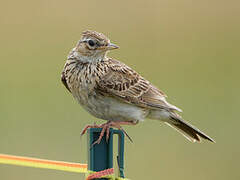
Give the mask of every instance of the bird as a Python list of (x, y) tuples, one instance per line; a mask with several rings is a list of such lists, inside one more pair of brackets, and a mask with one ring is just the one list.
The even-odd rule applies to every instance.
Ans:
[(107, 53), (112, 50), (120, 48), (118, 46), (112, 43), (108, 37), (101, 33), (90, 30), (82, 32), (81, 38), (70, 52), (68, 56), (61, 75), (61, 80), (65, 87), (85, 110), (95, 117), (106, 121), (105, 123), (98, 125), (95, 123), (92, 125), (87, 125), (83, 130), (81, 134), (82, 135), (90, 128), (102, 128), (98, 140), (93, 143), (98, 145), (105, 133), (108, 140), (109, 136), (109, 128), (116, 128), (121, 130), (131, 139), (127, 134), (122, 127), (122, 125), (136, 125), (146, 119), (153, 119), (158, 120), (168, 125), (178, 131), (185, 137), (192, 142), (201, 142), (201, 138), (205, 139), (212, 142), (216, 142), (213, 139), (183, 119), (178, 113), (183, 111), (179, 108), (167, 102), (166, 98), (166, 94), (151, 83), (134, 70), (122, 62), (107, 56)]

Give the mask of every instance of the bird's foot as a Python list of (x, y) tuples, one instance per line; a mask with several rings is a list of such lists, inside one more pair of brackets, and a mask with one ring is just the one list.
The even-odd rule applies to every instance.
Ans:
[(136, 122), (119, 122), (113, 121), (109, 121), (100, 125), (95, 125), (97, 124), (91, 125), (87, 125), (83, 130), (81, 134), (81, 136), (84, 135), (89, 128), (102, 128), (101, 132), (98, 139), (92, 144), (92, 146), (96, 144), (99, 144), (101, 141), (103, 137), (105, 132), (106, 132), (106, 140), (108, 143), (110, 131), (110, 128), (116, 128), (122, 131), (123, 131), (123, 132), (128, 138), (131, 142), (133, 142), (129, 135), (126, 132), (121, 126), (122, 125), (135, 125), (138, 123)]
[(97, 125), (95, 121), (94, 124), (95, 125), (90, 125), (84, 126), (86, 127), (82, 130), (81, 135), (81, 136), (85, 134), (88, 129), (93, 128), (101, 128), (101, 125)]
[(139, 122), (130, 121), (126, 122), (128, 121), (125, 122), (125, 121), (120, 122), (122, 121), (117, 122), (119, 121), (109, 121), (109, 125), (110, 123), (111, 127), (114, 127), (122, 131), (133, 144), (133, 141), (129, 135), (127, 133), (121, 126), (122, 125), (135, 125)]

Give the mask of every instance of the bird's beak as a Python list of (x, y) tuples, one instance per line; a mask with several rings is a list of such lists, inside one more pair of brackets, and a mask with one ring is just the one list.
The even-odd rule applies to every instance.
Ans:
[(119, 49), (118, 48), (120, 47), (112, 43), (109, 43), (107, 46), (107, 50)]

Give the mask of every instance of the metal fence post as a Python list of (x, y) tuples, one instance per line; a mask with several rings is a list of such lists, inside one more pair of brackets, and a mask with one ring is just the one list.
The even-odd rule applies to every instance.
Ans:
[[(109, 139), (107, 143), (106, 140), (106, 136), (104, 135), (100, 143), (101, 144), (95, 144), (95, 145), (91, 147), (91, 146), (98, 138), (102, 129), (100, 128), (92, 128), (88, 130), (88, 160), (89, 170), (95, 171), (99, 171), (111, 168), (113, 168), (113, 135), (116, 134), (118, 135), (118, 154), (117, 159), (119, 170), (119, 176), (123, 178), (124, 178), (124, 134), (121, 130), (117, 130), (110, 128)], [(108, 180), (105, 178), (101, 178), (101, 180)]]

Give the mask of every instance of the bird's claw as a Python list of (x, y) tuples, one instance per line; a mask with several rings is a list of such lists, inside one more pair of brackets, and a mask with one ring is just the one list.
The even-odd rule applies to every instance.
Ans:
[(100, 125), (96, 125), (96, 123), (93, 124), (95, 125), (88, 125), (82, 130), (81, 135), (81, 136), (84, 135), (89, 128), (102, 128), (101, 132), (100, 133), (99, 138), (91, 145), (91, 149), (95, 144), (100, 144), (101, 141), (106, 131), (106, 142), (108, 143), (110, 135), (110, 128), (113, 127), (114, 127), (122, 131), (130, 141), (131, 142), (133, 143), (133, 140), (131, 138), (124, 129), (120, 126), (121, 122), (117, 122), (109, 121), (105, 123)]

